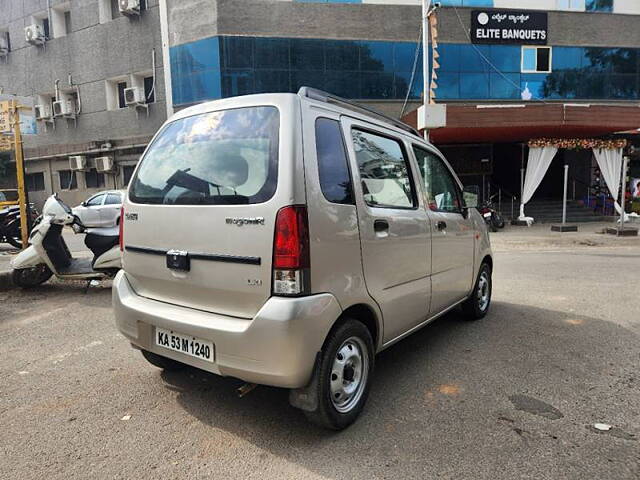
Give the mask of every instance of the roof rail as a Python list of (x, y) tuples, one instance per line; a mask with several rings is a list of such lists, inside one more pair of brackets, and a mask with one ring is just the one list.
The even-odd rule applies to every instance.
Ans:
[(382, 119), (403, 130), (422, 138), (417, 130), (401, 121), (385, 114), (375, 109), (334, 95), (311, 87), (302, 86), (298, 91), (298, 95), (304, 97), (326, 103), (333, 103), (348, 109), (363, 112)]

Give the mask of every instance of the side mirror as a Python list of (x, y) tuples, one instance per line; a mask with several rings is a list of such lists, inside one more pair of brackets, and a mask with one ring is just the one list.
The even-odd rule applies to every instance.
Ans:
[(463, 191), (463, 198), (466, 208), (477, 208), (479, 205), (479, 185), (471, 185), (465, 187)]
[(81, 204), (81, 206), (86, 207), (87, 205), (87, 201), (83, 201)]

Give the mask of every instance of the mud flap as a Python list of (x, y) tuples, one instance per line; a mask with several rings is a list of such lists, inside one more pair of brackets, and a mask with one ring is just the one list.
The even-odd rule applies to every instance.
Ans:
[(289, 392), (289, 403), (294, 407), (306, 411), (313, 412), (318, 409), (318, 397), (319, 375), (321, 352), (317, 352), (314, 364), (313, 373), (309, 382), (304, 388), (292, 389)]

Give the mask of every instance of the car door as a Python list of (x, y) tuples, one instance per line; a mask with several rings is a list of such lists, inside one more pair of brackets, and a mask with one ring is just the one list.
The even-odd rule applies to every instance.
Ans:
[(399, 136), (392, 136), (378, 128), (343, 117), (343, 130), (347, 132), (348, 146), (354, 179), (362, 258), (366, 286), (369, 293), (378, 304), (383, 314), (384, 325), (383, 340), (386, 344), (427, 319), (430, 294), (430, 228), (426, 212), (420, 205), (406, 144)]
[(431, 258), (432, 266), (432, 292), (430, 314), (434, 315), (444, 310), (467, 296), (472, 286), (473, 276), (475, 231), (473, 223), (464, 205), (460, 184), (446, 161), (439, 155), (423, 146), (414, 145), (413, 149), (425, 193), (428, 213), (432, 226)]
[(84, 205), (80, 210), (81, 212), (80, 217), (85, 226), (90, 227), (97, 227), (101, 225), (100, 208), (103, 203), (105, 198), (105, 194), (101, 193), (95, 195), (87, 200)]
[(120, 212), (122, 205), (122, 194), (119, 192), (108, 192), (104, 202), (100, 209), (100, 216), (102, 225), (106, 227), (115, 226), (120, 214)]

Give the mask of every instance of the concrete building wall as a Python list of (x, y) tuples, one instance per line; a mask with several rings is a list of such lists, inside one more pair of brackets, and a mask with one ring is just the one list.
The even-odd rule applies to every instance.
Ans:
[[(0, 31), (9, 31), (12, 50), (4, 61), (0, 58), (0, 85), (4, 93), (33, 97), (35, 103), (54, 95), (56, 78), (63, 93), (75, 92), (78, 85), (81, 104), (81, 111), (76, 120), (58, 118), (54, 125), (38, 122), (39, 134), (24, 137), (27, 172), (45, 171), (45, 191), (31, 194), (36, 201), (54, 191), (60, 191), (57, 170), (68, 169), (67, 153), (89, 151), (108, 140), (117, 149), (91, 154), (87, 156), (110, 155), (119, 164), (116, 173), (106, 175), (105, 188), (122, 187), (121, 165), (128, 160), (132, 150), (121, 150), (122, 145), (145, 144), (166, 119), (166, 112), (158, 0), (147, 0), (147, 7), (139, 17), (118, 16), (112, 19), (110, 0), (51, 0), (52, 9), (69, 4), (71, 15), (71, 31), (62, 36), (59, 22), (52, 25), (51, 38), (42, 46), (32, 46), (25, 41), (24, 27), (32, 23), (34, 17), (45, 17), (47, 13), (47, 0), (0, 0)], [(152, 76), (152, 52), (154, 48), (156, 52), (155, 102), (149, 106), (148, 115), (145, 111), (126, 108), (109, 110), (107, 80), (116, 78), (127, 79), (128, 86), (132, 86), (132, 75), (141, 74)], [(76, 191), (62, 193), (72, 203), (77, 203), (92, 192), (84, 186), (84, 173), (78, 173), (78, 187)], [(69, 75), (74, 85), (69, 85)]]

